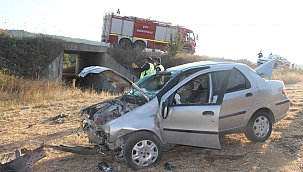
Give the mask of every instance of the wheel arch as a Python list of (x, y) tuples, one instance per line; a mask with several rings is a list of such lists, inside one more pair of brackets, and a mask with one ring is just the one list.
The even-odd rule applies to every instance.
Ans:
[(127, 37), (123, 37), (119, 38), (119, 39), (118, 43), (122, 43), (121, 42), (126, 40), (131, 42), (132, 43), (131, 39)]
[[(272, 123), (275, 123), (275, 120), (273, 112), (268, 108), (262, 107), (264, 108), (261, 108), (254, 112), (252, 116), (250, 117), (251, 118), (252, 118), (253, 115), (254, 115), (259, 112), (262, 111), (268, 114), (270, 119)], [(249, 122), (250, 119), (248, 120)]]
[[(275, 123), (275, 120), (274, 115), (272, 111), (272, 110), (267, 107), (266, 106), (265, 104), (261, 105), (261, 104), (256, 104), (256, 105), (250, 108), (249, 112), (245, 117), (243, 122), (241, 126), (244, 127), (246, 127), (251, 118), (258, 112), (262, 111), (268, 114), (270, 119), (273, 122), (271, 123)], [(261, 106), (261, 109), (260, 107)]]
[(154, 135), (155, 136), (160, 140), (163, 145), (163, 141), (162, 138), (158, 136), (158, 134), (150, 130), (144, 129), (140, 130), (129, 130), (130, 132), (124, 135), (122, 135), (119, 137), (117, 138), (123, 139), (125, 141), (130, 137), (135, 134), (139, 132), (147, 132)]
[(127, 49), (132, 47), (132, 43), (133, 44), (131, 39), (126, 37), (123, 37), (119, 39), (118, 43), (123, 49)]
[[(147, 42), (143, 40), (137, 39), (136, 41), (135, 39), (135, 42), (133, 42), (132, 46), (135, 50), (137, 48), (138, 50), (143, 51), (147, 46)], [(135, 47), (139, 45), (140, 47)]]

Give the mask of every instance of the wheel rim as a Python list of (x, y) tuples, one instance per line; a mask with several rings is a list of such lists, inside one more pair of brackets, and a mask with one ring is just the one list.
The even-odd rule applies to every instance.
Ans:
[(268, 134), (269, 130), (269, 121), (266, 117), (262, 116), (259, 116), (254, 122), (253, 128), (255, 136), (259, 138), (263, 138)]
[(158, 156), (158, 150), (157, 145), (153, 142), (149, 140), (144, 140), (140, 141), (133, 147), (132, 152), (132, 159), (135, 164), (139, 166), (146, 166), (150, 165), (154, 162), (155, 162)]

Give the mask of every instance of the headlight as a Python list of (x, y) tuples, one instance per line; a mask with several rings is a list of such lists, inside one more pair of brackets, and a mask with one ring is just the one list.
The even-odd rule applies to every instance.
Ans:
[(108, 134), (110, 133), (110, 126), (108, 125), (104, 125), (104, 132)]

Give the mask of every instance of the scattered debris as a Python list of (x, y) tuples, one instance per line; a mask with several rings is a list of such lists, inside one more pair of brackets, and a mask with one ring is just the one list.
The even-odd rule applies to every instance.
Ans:
[(108, 172), (119, 172), (121, 168), (119, 165), (117, 168), (113, 168), (108, 165), (107, 163), (103, 161), (104, 162), (99, 163), (98, 166), (98, 170), (102, 171), (101, 170)]
[(56, 116), (55, 117), (51, 117), (50, 120), (56, 120), (60, 118), (69, 117), (70, 115), (63, 112), (60, 113)]
[(50, 123), (52, 124), (63, 124), (65, 121), (59, 118), (63, 118), (71, 116), (70, 115), (63, 112), (62, 112), (57, 115), (57, 116), (49, 118), (49, 120), (53, 121)]
[(165, 163), (164, 165), (164, 169), (167, 170), (171, 171), (175, 169), (176, 167), (175, 166), (171, 166), (169, 163)]
[(46, 155), (44, 151), (44, 147), (42, 143), (42, 145), (36, 149), (32, 150), (22, 149), (20, 150), (22, 151), (16, 150), (14, 154), (9, 154), (2, 157), (0, 164), (0, 171), (9, 172), (27, 172), (33, 169), (34, 165), (35, 162), (45, 157), (46, 157)]
[(29, 109), (23, 109), (19, 111), (19, 113), (20, 115), (31, 114), (31, 110)]
[(63, 124), (65, 121), (61, 119), (57, 119), (55, 120), (54, 120), (50, 123), (53, 124)]
[(35, 123), (33, 124), (29, 124), (27, 128), (29, 128), (37, 124)]
[(84, 147), (80, 146), (72, 147), (62, 145), (48, 144), (44, 144), (44, 147), (62, 151), (74, 153), (84, 155), (92, 155), (100, 153), (100, 147), (97, 147), (97, 146), (90, 148), (92, 147)]

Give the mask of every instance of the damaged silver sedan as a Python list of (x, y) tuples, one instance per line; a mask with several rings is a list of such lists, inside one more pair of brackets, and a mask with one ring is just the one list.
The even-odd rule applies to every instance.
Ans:
[(99, 75), (114, 86), (118, 90), (124, 93), (120, 96), (82, 109), (81, 113), (86, 122), (83, 126), (88, 135), (90, 143), (114, 154), (119, 159), (125, 161), (128, 166), (134, 170), (155, 166), (160, 162), (164, 151), (172, 149), (176, 145), (184, 145), (220, 149), (219, 135), (238, 133), (244, 133), (251, 142), (264, 142), (270, 137), (273, 124), (286, 116), (289, 108), (289, 101), (282, 81), (265, 79), (259, 75), (264, 75), (270, 78), (274, 63), (265, 64), (254, 70), (244, 64), (227, 62), (203, 61), (176, 66), (159, 73), (150, 74), (141, 79), (135, 84), (120, 74), (107, 68), (97, 66), (84, 68), (78, 77), (84, 77), (88, 74), (94, 73)]

